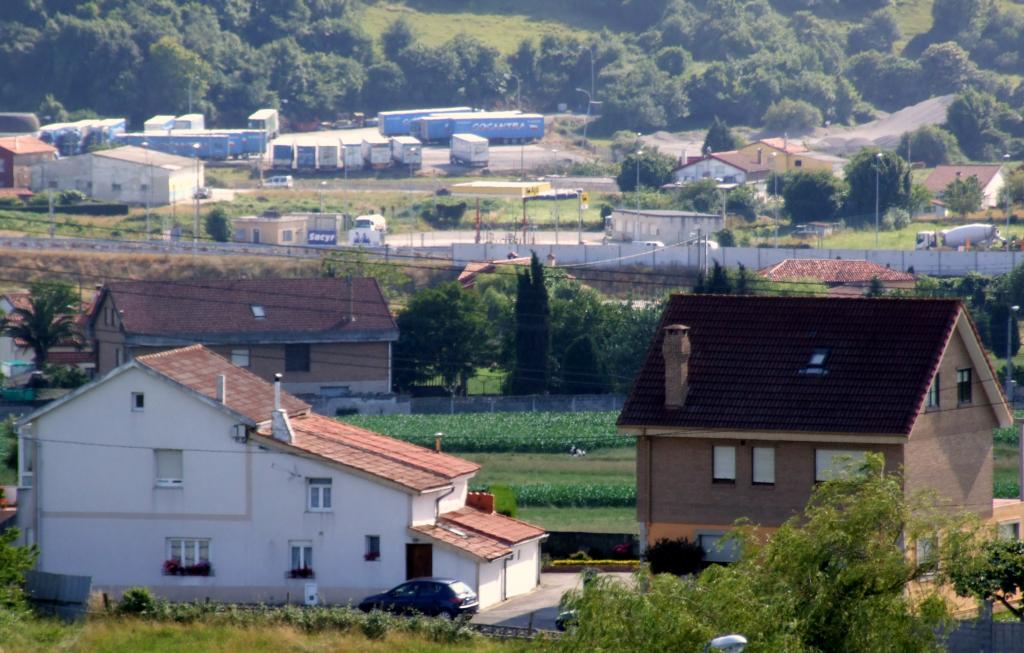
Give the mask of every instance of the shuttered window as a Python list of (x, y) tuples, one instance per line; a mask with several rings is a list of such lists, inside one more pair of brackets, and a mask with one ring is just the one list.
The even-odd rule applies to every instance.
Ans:
[(729, 446), (713, 446), (713, 480), (717, 482), (735, 482), (736, 474), (736, 451), (735, 447)]
[(754, 447), (752, 450), (752, 482), (755, 484), (775, 484), (775, 448), (771, 447)]

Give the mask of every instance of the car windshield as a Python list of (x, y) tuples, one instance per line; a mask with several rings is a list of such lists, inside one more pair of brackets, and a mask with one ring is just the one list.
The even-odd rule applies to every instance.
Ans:
[(464, 583), (460, 581), (455, 581), (457, 582), (451, 583), (450, 587), (457, 596), (462, 596), (473, 595), (474, 593), (470, 587)]

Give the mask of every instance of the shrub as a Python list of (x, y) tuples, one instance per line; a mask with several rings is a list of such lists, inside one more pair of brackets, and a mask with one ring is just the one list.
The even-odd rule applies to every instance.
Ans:
[(888, 209), (882, 219), (882, 228), (885, 230), (900, 230), (906, 227), (910, 222), (910, 216), (909, 212), (902, 208), (898, 207), (893, 207)]
[(822, 114), (817, 108), (805, 101), (785, 98), (771, 104), (763, 116), (764, 126), (773, 131), (795, 133), (804, 133), (810, 131), (822, 123)]
[(579, 562), (583, 562), (590, 561), (591, 557), (584, 551), (580, 550), (568, 556), (568, 560), (574, 563)]
[(431, 207), (422, 210), (420, 216), (427, 223), (436, 228), (454, 228), (460, 223), (468, 207), (465, 201), (456, 203), (436, 203)]
[(703, 566), (704, 551), (698, 543), (689, 541), (686, 537), (677, 539), (661, 539), (647, 549), (643, 558), (650, 564), (652, 573), (670, 573), (676, 575), (692, 574), (701, 570)]
[(495, 501), (495, 512), (510, 517), (515, 517), (517, 513), (517, 500), (515, 495), (511, 488), (503, 485), (494, 485), (489, 488), (490, 493), (494, 495)]
[(157, 604), (157, 600), (149, 589), (145, 587), (133, 587), (125, 591), (120, 602), (117, 607), (117, 613), (125, 615), (150, 615), (155, 613), (155, 609)]
[(88, 199), (88, 196), (83, 192), (76, 189), (66, 189), (68, 190), (61, 191), (58, 197), (58, 203), (61, 205), (76, 205)]
[(386, 635), (390, 626), (390, 621), (387, 615), (380, 611), (375, 610), (366, 615), (360, 625), (361, 631), (366, 638), (372, 640), (383, 639)]

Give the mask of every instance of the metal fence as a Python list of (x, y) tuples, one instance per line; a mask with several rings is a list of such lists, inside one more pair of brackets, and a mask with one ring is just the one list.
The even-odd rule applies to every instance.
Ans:
[(946, 646), (948, 653), (1024, 653), (1024, 623), (1017, 622), (993, 621), (991, 617), (991, 608), (987, 610), (983, 609), (978, 619), (969, 621), (962, 621), (947, 639)]
[(91, 577), (30, 571), (25, 574), (26, 594), (37, 611), (43, 614), (56, 616), (65, 621), (72, 621), (84, 619), (87, 613), (91, 584)]

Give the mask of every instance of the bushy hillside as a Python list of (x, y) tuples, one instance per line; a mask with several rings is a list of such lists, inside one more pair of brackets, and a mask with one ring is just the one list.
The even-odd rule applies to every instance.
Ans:
[(152, 114), (185, 112), (191, 95), (195, 109), (206, 112), (212, 124), (237, 125), (257, 106), (281, 106), (288, 117), (300, 123), (331, 119), (343, 112), (420, 105), (511, 106), (519, 88), (523, 107), (551, 111), (561, 103), (582, 109), (592, 82), (604, 115), (596, 131), (667, 129), (707, 125), (716, 115), (726, 121), (795, 133), (826, 122), (847, 123), (867, 118), (874, 108), (893, 110), (931, 96), (974, 89), (1003, 113), (981, 151), (1021, 150), (1024, 64), (1024, 5), (1006, 0), (656, 0), (375, 0), (6, 0), (0, 30), (0, 107), (36, 111), (52, 119), (64, 118), (63, 109), (142, 119)]

